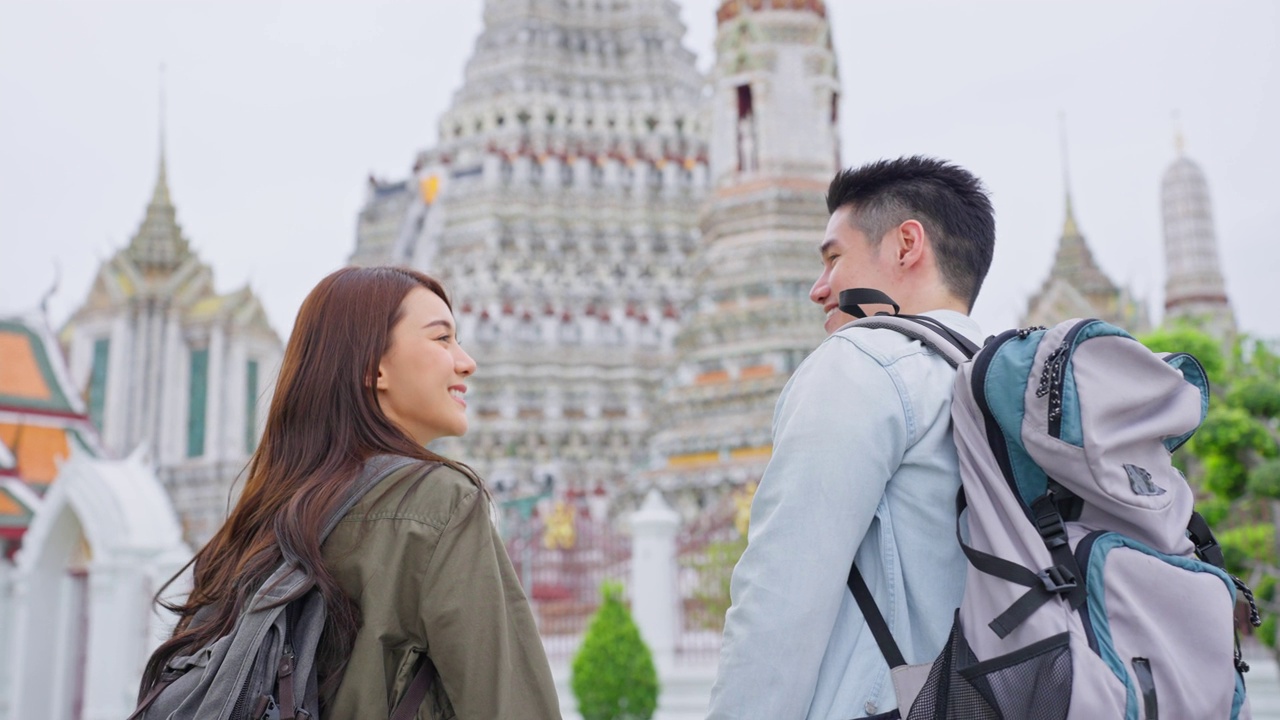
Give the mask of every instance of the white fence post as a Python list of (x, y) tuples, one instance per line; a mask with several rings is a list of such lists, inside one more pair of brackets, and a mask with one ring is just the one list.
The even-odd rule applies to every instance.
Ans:
[(633, 540), (631, 571), (631, 585), (632, 613), (643, 638), (649, 647), (660, 675), (673, 667), (678, 621), (678, 594), (675, 540), (679, 524), (679, 516), (665, 501), (656, 489), (651, 489), (641, 507), (631, 517)]
[(13, 597), (13, 580), (15, 571), (11, 562), (0, 555), (0, 720), (8, 720), (10, 716), (11, 681), (9, 676), (14, 672), (12, 667), (16, 654), (12, 636), (13, 616), (16, 612)]

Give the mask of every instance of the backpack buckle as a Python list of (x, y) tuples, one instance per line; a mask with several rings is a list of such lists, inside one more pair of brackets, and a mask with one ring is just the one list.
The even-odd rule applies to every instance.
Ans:
[(1046, 590), (1055, 593), (1061, 593), (1073, 590), (1077, 587), (1077, 580), (1073, 573), (1067, 568), (1061, 565), (1055, 565), (1036, 574)]
[(1067, 543), (1066, 530), (1062, 516), (1054, 509), (1052, 512), (1037, 515), (1036, 520), (1037, 530), (1050, 551)]

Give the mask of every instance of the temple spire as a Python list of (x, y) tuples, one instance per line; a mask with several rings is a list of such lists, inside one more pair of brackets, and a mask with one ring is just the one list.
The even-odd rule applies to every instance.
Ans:
[(151, 205), (171, 205), (169, 189), (167, 184), (166, 139), (166, 117), (165, 66), (162, 62), (159, 67), (159, 101), (158, 105), (159, 113), (158, 124), (159, 162), (156, 186), (153, 191)]
[(1069, 169), (1068, 144), (1065, 117), (1065, 112), (1059, 112), (1061, 156), (1065, 202), (1065, 215), (1063, 233), (1063, 237), (1079, 237), (1080, 235), (1076, 219), (1074, 218)]
[(189, 245), (176, 219), (176, 210), (172, 202), (167, 181), (164, 68), (161, 64), (159, 95), (159, 156), (156, 182), (141, 225), (131, 240), (126, 252), (139, 267), (146, 271), (168, 272), (174, 269), (190, 255)]

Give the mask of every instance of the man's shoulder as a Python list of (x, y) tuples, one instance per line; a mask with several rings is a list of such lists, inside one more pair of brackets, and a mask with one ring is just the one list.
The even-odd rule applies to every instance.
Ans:
[[(847, 325), (827, 338), (821, 347), (831, 344), (845, 352), (856, 352), (864, 355), (885, 367), (895, 364), (907, 357), (936, 354), (921, 343), (895, 330), (881, 327), (862, 327), (855, 325)], [(969, 317), (954, 311), (931, 311), (924, 314), (938, 321), (957, 332), (980, 344), (980, 331), (976, 323)]]

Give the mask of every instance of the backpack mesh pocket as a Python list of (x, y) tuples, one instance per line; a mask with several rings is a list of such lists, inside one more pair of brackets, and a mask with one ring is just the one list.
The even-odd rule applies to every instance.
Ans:
[(907, 715), (907, 720), (1065, 720), (1070, 702), (1072, 667), (1067, 632), (1032, 644), (1007, 655), (979, 662), (966, 641), (957, 615), (948, 644), (932, 666), (929, 676)]

